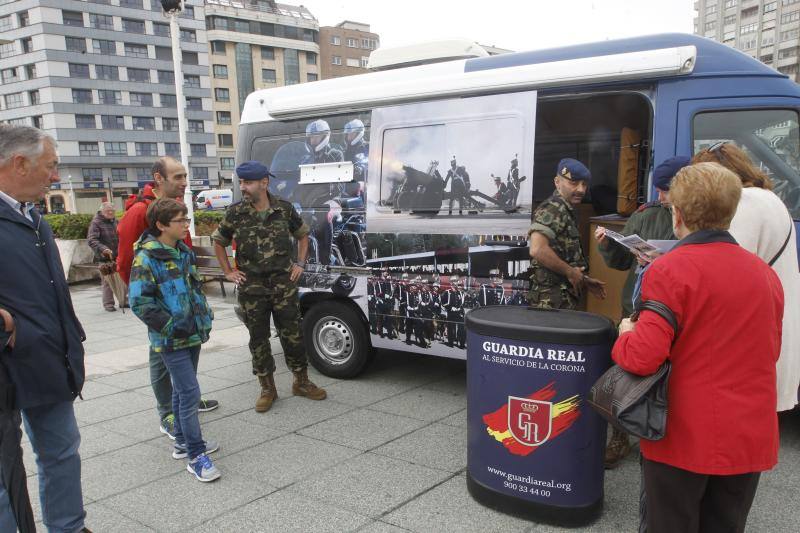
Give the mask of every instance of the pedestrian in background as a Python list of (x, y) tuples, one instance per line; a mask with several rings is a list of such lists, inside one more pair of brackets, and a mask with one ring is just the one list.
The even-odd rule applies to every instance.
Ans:
[[(94, 258), (96, 262), (110, 262), (116, 259), (118, 246), (117, 223), (113, 204), (104, 201), (90, 224), (87, 236), (88, 244), (94, 252)], [(106, 276), (101, 276), (102, 302), (104, 309), (110, 312), (116, 311), (113, 292)], [(122, 307), (125, 302), (116, 302)]]
[(777, 364), (778, 411), (792, 410), (798, 404), (798, 388), (800, 384), (800, 298), (800, 277), (795, 227), (791, 215), (783, 202), (772, 190), (772, 182), (766, 174), (756, 167), (742, 149), (730, 142), (722, 142), (711, 146), (695, 155), (692, 162), (714, 161), (729, 169), (740, 178), (743, 186), (742, 195), (730, 227), (730, 233), (743, 248), (757, 255), (771, 266), (779, 276), (785, 296), (783, 318), (781, 354)]
[[(679, 170), (689, 164), (689, 157), (677, 156), (665, 160), (653, 170), (652, 182), (658, 193), (658, 199), (643, 205), (631, 215), (620, 234), (627, 236), (636, 234), (645, 240), (674, 240), (669, 197), (670, 182)], [(642, 267), (629, 249), (605, 236), (605, 228), (599, 226), (594, 234), (602, 258), (608, 266), (617, 270), (629, 270), (621, 295), (622, 318), (630, 318), (635, 306), (633, 300), (634, 286)], [(631, 444), (627, 434), (612, 426), (612, 436), (606, 448), (604, 463), (606, 468), (615, 468), (630, 452)]]
[[(59, 182), (55, 139), (33, 127), (2, 124), (0, 128), (0, 248), (4, 256), (0, 264), (0, 316), (6, 327), (0, 329), (0, 355), (14, 388), (14, 408), (19, 410), (36, 457), (43, 522), (48, 531), (68, 533), (84, 531), (84, 511), (81, 486), (80, 435), (72, 403), (80, 394), (84, 381), (84, 331), (74, 312), (69, 290), (51, 228), (32, 204), (44, 198), (53, 183)], [(17, 531), (6, 489), (0, 483), (0, 532)], [(21, 430), (18, 425), (15, 432), (21, 437)]]
[(191, 249), (182, 242), (188, 232), (190, 219), (186, 217), (188, 210), (182, 203), (172, 199), (160, 199), (152, 203), (146, 212), (149, 226), (135, 246), (136, 253), (131, 271), (129, 300), (133, 311), (147, 326), (152, 351), (162, 358), (172, 382), (172, 410), (176, 416), (174, 426), (175, 443), (172, 455), (174, 459), (189, 458), (187, 468), (199, 481), (208, 482), (219, 478), (220, 474), (208, 455), (219, 448), (215, 442), (202, 440), (198, 412), (200, 389), (196, 375), (201, 344), (208, 341), (213, 314), (202, 291), (202, 284), (197, 273), (195, 256)]
[(658, 313), (644, 309), (636, 322), (624, 318), (620, 325), (620, 335), (612, 351), (613, 360), (627, 371), (644, 376), (653, 374), (667, 359), (671, 363), (665, 436), (660, 441), (640, 440), (647, 507), (646, 524), (648, 533), (696, 531), (709, 532), (742, 532), (758, 486), (760, 472), (772, 469), (777, 463), (779, 442), (776, 408), (776, 383), (775, 364), (780, 352), (783, 294), (778, 276), (763, 260), (739, 246), (727, 230), (739, 203), (742, 188), (738, 176), (716, 163), (701, 163), (683, 168), (673, 179), (670, 190), (674, 233), (680, 240), (670, 252), (654, 261), (642, 278), (642, 301), (657, 301), (670, 309), (678, 325), (674, 328)]

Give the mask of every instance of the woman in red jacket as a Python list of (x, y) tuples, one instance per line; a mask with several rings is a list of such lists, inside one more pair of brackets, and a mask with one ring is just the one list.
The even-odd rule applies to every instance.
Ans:
[(611, 356), (621, 367), (637, 375), (650, 375), (668, 358), (672, 365), (668, 394), (668, 412), (665, 438), (658, 441), (641, 440), (648, 532), (743, 532), (761, 472), (771, 469), (777, 462), (779, 442), (776, 409), (776, 362), (780, 352), (783, 294), (778, 276), (762, 259), (740, 247), (727, 231), (741, 196), (741, 182), (735, 174), (716, 163), (701, 163), (681, 169), (671, 184), (674, 233), (681, 240), (671, 252), (655, 261), (643, 278), (642, 301), (661, 301), (673, 311), (679, 326), (676, 335), (666, 320), (651, 311), (643, 311), (637, 322), (623, 321)]

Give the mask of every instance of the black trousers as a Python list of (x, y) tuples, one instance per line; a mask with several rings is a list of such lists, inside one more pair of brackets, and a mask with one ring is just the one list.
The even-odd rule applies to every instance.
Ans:
[(760, 473), (751, 473), (727, 476), (698, 474), (665, 464), (643, 459), (644, 484), (647, 502), (646, 516), (648, 533), (737, 533), (744, 532), (747, 518), (757, 489)]

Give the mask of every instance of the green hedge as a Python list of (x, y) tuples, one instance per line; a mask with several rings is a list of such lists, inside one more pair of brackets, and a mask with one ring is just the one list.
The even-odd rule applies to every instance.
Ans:
[[(49, 214), (44, 217), (52, 228), (56, 238), (71, 240), (84, 239), (87, 237), (88, 229), (94, 214)], [(224, 211), (195, 211), (194, 215), (197, 235), (211, 235), (224, 215)], [(121, 217), (123, 213), (118, 213), (117, 218)]]

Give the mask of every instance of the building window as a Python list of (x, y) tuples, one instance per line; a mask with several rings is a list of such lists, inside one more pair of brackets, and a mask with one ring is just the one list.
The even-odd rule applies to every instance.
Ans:
[(799, 54), (797, 54), (797, 50), (796, 46), (791, 48), (779, 50), (778, 55), (778, 59), (782, 59), (790, 57), (795, 57)]
[(10, 42), (5, 44), (0, 44), (0, 58), (6, 58), (15, 55), (16, 51), (14, 42)]
[(304, 41), (311, 42), (315, 42), (315, 44), (318, 40), (318, 33), (316, 30), (310, 29), (304, 29), (302, 38)]
[[(84, 27), (84, 21), (83, 14), (80, 12), (62, 10), (62, 20), (64, 25), (78, 27)], [(0, 27), (0, 31), (4, 28)]]
[(358, 40), (354, 38), (347, 38), (347, 40), (346, 42), (348, 47), (357, 48), (358, 46)]
[(188, 120), (188, 131), (195, 133), (204, 133), (204, 120)]
[(203, 110), (202, 103), (202, 99), (198, 97), (187, 97), (186, 100), (186, 105), (187, 109), (194, 110)]
[(133, 121), (132, 125), (134, 130), (155, 130), (155, 119), (152, 117), (133, 117), (132, 120)]
[(261, 56), (262, 60), (273, 60), (275, 59), (275, 55), (274, 48), (266, 46), (261, 46)]
[(128, 81), (139, 82), (143, 82), (150, 83), (150, 71), (147, 69), (141, 69), (128, 67), (127, 70), (128, 77)]
[(180, 157), (181, 151), (180, 147), (180, 143), (165, 143), (165, 155), (170, 156), (176, 157)]
[(184, 87), (195, 88), (200, 88), (201, 86), (200, 80), (200, 76), (194, 75), (184, 75)]
[(208, 180), (208, 167), (190, 167), (190, 174), (192, 179), (201, 180)]
[(346, 63), (347, 67), (360, 67), (360, 63), (359, 59), (351, 58), (347, 58)]
[(120, 130), (125, 129), (124, 120), (124, 116), (110, 115), (101, 115), (101, 123), (103, 129), (116, 130)]
[(197, 52), (192, 52), (182, 51), (182, 63), (189, 65), (199, 65), (199, 58)]
[[(89, 14), (90, 27), (97, 29), (110, 30), (114, 30), (113, 21), (113, 17), (109, 15), (93, 14)], [(83, 25), (81, 22), (81, 26)]]
[(87, 51), (86, 42), (85, 38), (66, 37), (66, 50), (68, 51), (85, 53)]
[(83, 180), (93, 182), (103, 182), (102, 168), (82, 168), (81, 171)]
[(214, 64), (213, 67), (213, 74), (214, 78), (223, 79), (228, 79), (228, 69), (226, 65)]
[(790, 30), (782, 32), (781, 31), (780, 37), (780, 41), (784, 41), (797, 38), (800, 37), (800, 29), (792, 29), (794, 30)]
[(183, 10), (179, 16), (182, 18), (193, 19), (195, 18), (194, 10), (194, 6), (185, 5), (184, 3), (184, 7)]
[(276, 75), (276, 69), (262, 69), (262, 81), (266, 83), (276, 83), (277, 80)]
[(119, 155), (126, 156), (128, 152), (127, 151), (127, 142), (104, 142), (105, 151), (106, 155)]
[(750, 23), (752, 24), (742, 25), (740, 28), (740, 35), (742, 35), (755, 32), (758, 28), (758, 24), (756, 23)]
[(792, 11), (794, 12), (786, 13), (781, 15), (781, 24), (795, 21), (800, 20), (800, 11)]
[(235, 166), (235, 159), (231, 157), (223, 157), (225, 158), (220, 158), (220, 166), (221, 170), (234, 170)]
[(306, 59), (306, 64), (311, 65), (316, 65), (317, 63), (317, 54), (312, 52), (307, 52), (305, 53)]
[(224, 55), (226, 52), (225, 41), (211, 41), (211, 46), (212, 54), (219, 54)]
[(124, 44), (125, 55), (131, 57), (148, 58), (148, 50), (146, 45), (137, 44), (129, 43)]
[(794, 4), (800, 2), (800, 0), (782, 0), (781, 3), (782, 6), (785, 6)]
[(116, 44), (114, 41), (93, 39), (92, 42), (93, 53), (98, 54), (113, 56), (117, 54), (116, 48)]
[(92, 91), (88, 89), (72, 89), (72, 99), (73, 103), (80, 104), (89, 104), (93, 103)]
[(96, 129), (96, 125), (95, 116), (93, 115), (76, 114), (75, 117), (76, 124), (76, 128), (85, 129)]
[[(120, 0), (120, 7), (136, 8), (143, 9), (143, 4), (142, 0)], [(151, 0), (151, 2), (155, 2), (157, 0)]]
[(15, 82), (19, 80), (17, 70), (16, 68), (9, 68), (7, 69), (0, 70), (0, 80), (4, 83), (8, 83)]
[(232, 122), (231, 117), (231, 113), (227, 111), (217, 111), (216, 113), (217, 123), (221, 125), (231, 125)]
[(762, 34), (762, 39), (761, 46), (763, 47), (772, 46), (774, 43), (774, 35), (770, 35), (766, 36)]
[(341, 38), (338, 36), (331, 36), (331, 44), (334, 45), (341, 45)]
[(13, 25), (12, 20), (10, 15), (7, 16), (1, 17), (0, 18), (0, 32), (7, 31), (9, 31), (13, 29)]
[(40, 94), (38, 90), (33, 90), (28, 92), (29, 96), (30, 105), (38, 105), (41, 103)]
[(79, 142), (79, 155), (84, 156), (99, 156), (99, 144), (96, 142)]
[(717, 5), (715, 4), (713, 5), (707, 6), (705, 12), (706, 15), (710, 15), (716, 13), (717, 11)]
[(130, 92), (130, 104), (134, 106), (143, 107), (153, 107), (153, 99), (151, 93)]
[(40, 129), (44, 128), (43, 127), (43, 121), (42, 116), (32, 116), (31, 119), (33, 127)]
[(5, 105), (7, 109), (11, 109), (20, 107), (24, 107), (23, 93), (13, 93), (5, 95)]
[(177, 100), (176, 95), (172, 94), (160, 94), (160, 103), (161, 107), (177, 108)]
[(156, 59), (161, 60), (168, 61), (172, 61), (172, 52), (171, 48), (162, 46), (155, 46), (155, 51)]
[(365, 56), (362, 56), (360, 59), (360, 66), (363, 68), (367, 68), (368, 66), (369, 58)]
[(236, 43), (234, 47), (234, 51), (236, 70), (236, 77), (239, 108), (242, 109), (247, 95), (254, 91), (254, 74), (252, 58), (253, 54), (251, 45), (246, 43)]
[(31, 80), (31, 79), (35, 79), (37, 77), (36, 66), (35, 64), (28, 64), (30, 65), (25, 65), (24, 68), (26, 75), (26, 79)]
[(158, 80), (159, 84), (167, 84), (174, 85), (175, 82), (174, 73), (170, 71), (158, 70)]
[(121, 104), (121, 92), (112, 90), (98, 90), (99, 99), (101, 104), (110, 105), (117, 105)]
[(705, 31), (707, 31), (714, 30), (716, 27), (716, 21), (709, 21), (711, 22), (706, 22), (704, 27)]
[(215, 99), (220, 102), (229, 102), (230, 98), (229, 89), (223, 88), (215, 88)]
[(137, 156), (157, 156), (157, 143), (151, 142), (135, 142), (135, 152)]
[(768, 13), (776, 11), (777, 7), (777, 3), (778, 2), (774, 1), (772, 2), (764, 3), (763, 10), (764, 13)]
[[(33, 47), (32, 38), (28, 37), (20, 40), (21, 45), (22, 53), (29, 53), (33, 51)], [(84, 42), (84, 52), (85, 50), (85, 40)]]
[(748, 50), (752, 49), (756, 47), (757, 40), (754, 38), (750, 39), (748, 39), (741, 42), (740, 45), (742, 50)]
[(194, 157), (206, 157), (207, 155), (206, 148), (206, 144), (190, 144), (190, 155)]
[[(153, 34), (157, 36), (170, 37), (170, 28), (168, 24), (159, 23), (153, 22)], [(156, 0), (151, 0), (154, 1)]]
[(127, 19), (123, 18), (122, 23), (123, 31), (130, 33), (141, 34), (145, 34), (145, 28), (144, 21), (140, 20), (132, 19)]
[(97, 79), (110, 80), (119, 80), (119, 70), (117, 66), (105, 65), (96, 65), (95, 67), (96, 69)]
[(165, 131), (178, 131), (179, 123), (177, 118), (162, 118), (162, 129)]
[(368, 39), (361, 39), (361, 48), (364, 49), (370, 49), (370, 40)]
[(89, 66), (85, 64), (79, 64), (69, 63), (68, 67), (69, 69), (69, 76), (72, 78), (90, 78)]
[(339, 56), (334, 56), (336, 55), (332, 56), (332, 64), (335, 65), (342, 65), (342, 58)]
[(284, 77), (286, 86), (300, 83), (299, 56), (298, 50), (294, 49), (284, 49)]
[(725, 9), (734, 7), (738, 4), (738, 0), (726, 0), (724, 4)]
[(218, 145), (221, 147), (233, 147), (233, 138), (232, 134), (218, 134)]
[[(112, 168), (111, 173), (112, 181), (119, 182), (124, 182), (128, 180), (127, 172), (127, 168)], [(127, 155), (127, 147), (124, 154)], [(108, 148), (106, 148), (106, 152), (108, 153)]]
[(186, 42), (196, 42), (196, 34), (194, 30), (180, 29), (180, 40)]
[(136, 174), (136, 178), (138, 182), (147, 182), (152, 181), (153, 178), (150, 167), (135, 167)]
[(755, 6), (751, 8), (743, 9), (741, 12), (741, 18), (743, 19), (755, 16), (757, 16), (759, 11), (758, 6)]
[(19, 12), (17, 15), (18, 21), (18, 25), (20, 28), (27, 27), (29, 24), (29, 15), (28, 11), (22, 11), (24, 12)]

